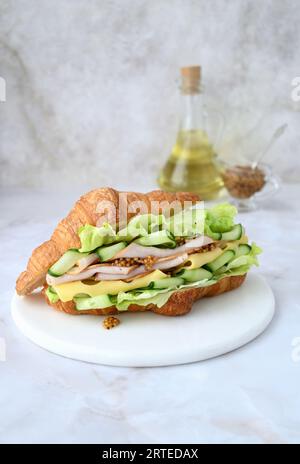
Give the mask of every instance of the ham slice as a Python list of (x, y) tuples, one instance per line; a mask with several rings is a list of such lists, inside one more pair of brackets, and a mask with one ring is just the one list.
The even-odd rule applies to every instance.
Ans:
[(131, 279), (142, 274), (146, 274), (152, 272), (152, 270), (146, 271), (145, 267), (146, 266), (143, 265), (139, 266), (135, 269), (131, 271), (125, 276), (126, 275), (114, 274), (108, 274), (100, 272), (96, 274), (95, 279), (97, 281), (103, 281), (120, 280), (124, 280)]
[(89, 267), (89, 266), (97, 261), (99, 261), (99, 257), (97, 253), (93, 253), (81, 259), (80, 259), (77, 264), (73, 268), (68, 271), (68, 274), (78, 274), (84, 270), (85, 269)]
[(119, 266), (107, 265), (95, 265), (91, 266), (87, 269), (79, 273), (73, 274), (65, 274), (61, 276), (57, 277), (52, 276), (47, 273), (46, 280), (49, 285), (59, 285), (65, 283), (84, 280), (92, 277), (98, 273), (102, 273), (106, 275), (114, 275), (118, 274), (119, 278), (126, 277), (131, 271), (138, 266), (123, 267)]
[(165, 270), (173, 268), (179, 266), (188, 260), (188, 253), (183, 253), (185, 254), (180, 255), (170, 258), (164, 258), (159, 260), (155, 262), (151, 268), (147, 270), (145, 266), (141, 265), (127, 274), (126, 276), (118, 274), (107, 274), (100, 272), (95, 275), (95, 280), (99, 281), (104, 280), (106, 281), (111, 280), (130, 279), (134, 277), (140, 276), (142, 274), (149, 273), (155, 270)]
[(136, 268), (138, 267), (138, 265), (126, 266), (105, 265), (104, 265), (100, 265), (102, 266), (97, 266), (97, 272), (100, 272), (106, 274), (112, 274), (127, 275)]
[(175, 267), (179, 266), (188, 260), (188, 255), (189, 254), (185, 253), (184, 254), (176, 256), (170, 259), (164, 258), (154, 263), (152, 268), (155, 270), (157, 269), (160, 270), (166, 270)]
[(200, 236), (186, 242), (183, 246), (187, 251), (193, 250), (194, 249), (203, 247), (210, 244), (214, 242), (215, 241), (211, 238), (207, 236)]
[(48, 274), (46, 276), (46, 281), (48, 285), (59, 285), (65, 283), (76, 281), (84, 280), (89, 278), (93, 276), (97, 271), (97, 267), (92, 267), (79, 273), (73, 274), (65, 274), (61, 276), (57, 277), (52, 276)]
[(205, 236), (200, 236), (185, 243), (185, 244), (173, 249), (169, 249), (147, 246), (142, 246), (135, 243), (132, 243), (122, 250), (117, 253), (112, 259), (125, 258), (145, 258), (148, 256), (153, 256), (158, 258), (162, 258), (179, 255), (186, 252), (191, 253), (195, 249), (197, 249), (212, 243), (215, 241), (209, 237)]

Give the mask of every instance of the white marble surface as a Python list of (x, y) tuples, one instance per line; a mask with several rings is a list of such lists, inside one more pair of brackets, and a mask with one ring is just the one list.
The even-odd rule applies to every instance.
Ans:
[(171, 0), (50, 0), (2, 0), (0, 4), (0, 48), (1, 56), (0, 77), (5, 78), (7, 90), (6, 103), (0, 103), (0, 184), (41, 187), (55, 177), (56, 184), (74, 186), (86, 183), (97, 186), (104, 183), (107, 176), (119, 169), (135, 183), (142, 174), (153, 182), (174, 141), (178, 116), (177, 96), (179, 67), (194, 64), (202, 64), (203, 78), (209, 107), (223, 111), (226, 121), (226, 130), (217, 151), (226, 159), (235, 155), (253, 156), (264, 147), (276, 127), (286, 122), (290, 125), (287, 132), (267, 158), (287, 181), (300, 180), (299, 129), (300, 102), (294, 102), (291, 97), (293, 78), (299, 76), (300, 16), (300, 0)]
[[(0, 313), (0, 336), (5, 338), (7, 350), (7, 362), (0, 362), (0, 442), (134, 443), (138, 442), (171, 443), (217, 443), (289, 443), (300, 442), (300, 348), (299, 344), (300, 330), (299, 275), (300, 245), (299, 241), (300, 219), (296, 201), (300, 196), (300, 186), (284, 185), (282, 193), (256, 212), (241, 216), (250, 236), (264, 248), (260, 271), (268, 280), (276, 296), (276, 316), (266, 332), (250, 344), (230, 354), (205, 362), (175, 367), (153, 368), (111, 368), (68, 360), (42, 350), (25, 339), (14, 326), (10, 314), (10, 303), (16, 276), (22, 270), (33, 247), (48, 237), (58, 219), (66, 212), (78, 193), (74, 192), (59, 197), (41, 193), (1, 191), (0, 216), (1, 258), (0, 265), (1, 308)], [(293, 349), (292, 340), (298, 343)]]

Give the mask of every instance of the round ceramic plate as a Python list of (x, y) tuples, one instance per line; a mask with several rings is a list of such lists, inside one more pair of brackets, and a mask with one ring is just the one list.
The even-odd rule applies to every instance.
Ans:
[(165, 317), (148, 312), (142, 313), (123, 313), (118, 316), (122, 324), (111, 330), (105, 330), (102, 325), (103, 316), (75, 316), (55, 311), (47, 305), (41, 295), (37, 294), (27, 297), (14, 296), (12, 302), (12, 313), (14, 321), (22, 333), (36, 344), (50, 351), (63, 356), (84, 361), (115, 366), (158, 366), (188, 363), (203, 360), (229, 352), (249, 342), (259, 335), (269, 325), (274, 313), (274, 297), (271, 289), (260, 275), (250, 274), (243, 285), (237, 289), (215, 297), (202, 299), (195, 303), (190, 313), (180, 317)]

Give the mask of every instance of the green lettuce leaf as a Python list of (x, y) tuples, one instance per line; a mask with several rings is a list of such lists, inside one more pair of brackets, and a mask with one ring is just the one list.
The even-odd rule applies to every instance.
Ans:
[(234, 219), (237, 213), (237, 209), (232, 205), (228, 203), (224, 203), (215, 206), (209, 209), (197, 208), (192, 208), (184, 210), (178, 213), (166, 220), (166, 228), (176, 236), (193, 236), (199, 234), (204, 234), (213, 237), (214, 233), (221, 233), (231, 231), (234, 225)]
[(158, 307), (162, 307), (168, 300), (173, 292), (173, 291), (170, 292), (160, 291), (156, 295), (148, 298), (143, 298), (135, 299), (137, 298), (123, 300), (123, 301), (116, 303), (116, 306), (119, 311), (126, 311), (131, 304), (137, 304), (141, 306), (146, 306), (149, 304), (154, 304), (158, 306)]
[(133, 302), (136, 302), (142, 299), (150, 299), (154, 297), (159, 294), (166, 293), (167, 293), (173, 289), (151, 289), (145, 288), (147, 289), (139, 289), (131, 291), (125, 292), (120, 292), (117, 296), (117, 304), (121, 303), (125, 301), (129, 300)]
[(133, 217), (128, 223), (127, 226), (119, 231), (117, 235), (117, 240), (131, 241), (138, 237), (142, 237), (146, 236), (151, 233), (156, 232), (160, 230), (164, 227), (165, 223), (165, 219), (163, 215), (144, 214)]
[(206, 211), (205, 222), (205, 227), (207, 232), (221, 232), (221, 233), (230, 231), (234, 225), (234, 219), (237, 213), (237, 209), (232, 205), (228, 203), (223, 203), (215, 206)]
[(80, 252), (90, 252), (101, 246), (121, 241), (129, 242), (140, 237), (147, 237), (149, 234), (164, 230), (166, 230), (176, 237), (192, 237), (203, 233), (212, 237), (217, 233), (230, 231), (234, 225), (234, 218), (237, 212), (236, 208), (228, 203), (224, 203), (205, 210), (202, 208), (190, 208), (182, 211), (167, 219), (162, 215), (144, 214), (133, 217), (129, 222), (126, 227), (122, 229), (116, 234), (113, 228), (107, 222), (100, 227), (96, 227), (91, 225), (86, 225), (80, 228), (78, 233), (80, 238), (81, 244)]
[(109, 244), (114, 242), (116, 238), (116, 234), (112, 227), (108, 223), (104, 223), (101, 227), (96, 227), (89, 224), (81, 227), (78, 232), (79, 237), (81, 242), (81, 248), (78, 250), (81, 252), (89, 252), (95, 250), (95, 249), (104, 245)]
[(205, 210), (202, 208), (190, 208), (181, 211), (175, 214), (166, 220), (166, 226), (167, 230), (177, 237), (190, 237), (194, 236), (198, 234), (203, 234), (204, 230), (205, 214)]
[(204, 280), (187, 284), (181, 285), (175, 288), (157, 289), (142, 289), (138, 291), (137, 290), (129, 292), (121, 292), (117, 295), (117, 299), (116, 306), (119, 311), (123, 311), (127, 310), (130, 304), (136, 304), (144, 306), (151, 303), (156, 305), (159, 307), (163, 306), (168, 300), (174, 292), (179, 291), (190, 288), (197, 287), (204, 287), (212, 285), (218, 281), (215, 279), (204, 279)]

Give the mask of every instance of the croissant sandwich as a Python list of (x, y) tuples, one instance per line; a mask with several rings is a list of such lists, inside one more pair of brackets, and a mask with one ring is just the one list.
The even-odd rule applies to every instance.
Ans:
[(213, 296), (239, 287), (243, 282), (250, 267), (258, 264), (257, 255), (262, 251), (254, 243), (250, 245), (242, 225), (235, 222), (236, 208), (228, 203), (219, 204), (209, 209), (204, 208), (197, 195), (189, 193), (168, 193), (157, 190), (146, 194), (130, 192), (119, 192), (111, 188), (95, 189), (82, 196), (77, 202), (66, 218), (59, 223), (51, 238), (34, 250), (25, 270), (19, 277), (16, 284), (16, 290), (19, 295), (27, 295), (41, 287), (47, 303), (58, 310), (73, 314), (87, 314), (104, 315), (127, 311), (150, 311), (169, 316), (181, 315), (190, 311), (194, 301), (206, 296)]

